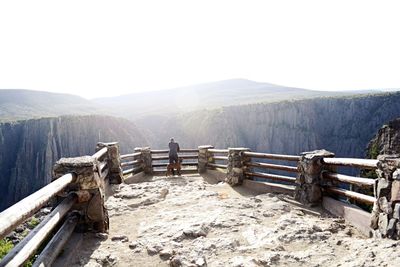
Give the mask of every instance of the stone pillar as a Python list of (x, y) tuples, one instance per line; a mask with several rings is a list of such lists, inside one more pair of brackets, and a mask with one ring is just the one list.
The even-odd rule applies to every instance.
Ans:
[(321, 173), (325, 170), (322, 160), (325, 157), (333, 157), (336, 155), (334, 153), (324, 150), (317, 150), (309, 152), (304, 152), (301, 154), (301, 158), (298, 164), (298, 168), (299, 172), (296, 179), (295, 198), (297, 200), (304, 204), (312, 206), (313, 205), (318, 205), (322, 202), (321, 177)]
[(208, 150), (214, 148), (213, 146), (209, 145), (204, 145), (202, 146), (198, 146), (198, 151), (199, 149), (198, 156), (198, 171), (199, 173), (203, 173), (206, 172), (207, 164), (209, 162), (210, 158), (210, 154)]
[(97, 231), (107, 232), (109, 228), (108, 213), (104, 206), (105, 198), (105, 183), (99, 176), (97, 168), (98, 164), (97, 160), (90, 156), (82, 156), (84, 157), (66, 158), (62, 158), (55, 163), (53, 170), (53, 178), (56, 179), (67, 173), (75, 173), (77, 177), (76, 181), (70, 185), (65, 189), (65, 193), (73, 192), (78, 195), (78, 203), (72, 208), (79, 211), (83, 218), (83, 222), (90, 228), (92, 228)]
[(376, 171), (378, 178), (376, 181), (374, 189), (374, 194), (377, 200), (374, 204), (371, 219), (371, 228), (374, 229), (374, 237), (387, 237), (395, 239), (400, 239), (400, 159), (400, 155), (382, 155), (378, 157), (378, 167)]
[(105, 147), (107, 147), (107, 166), (109, 170), (107, 177), (111, 185), (112, 184), (118, 184), (122, 183), (123, 179), (123, 175), (121, 166), (120, 161), (120, 155), (118, 142), (105, 143), (99, 142), (96, 147), (96, 151), (98, 151)]
[(153, 174), (152, 159), (151, 151), (150, 147), (143, 147), (141, 148), (135, 148), (135, 152), (141, 152), (141, 156), (140, 158), (142, 162), (141, 165), (144, 173), (147, 174), (151, 175)]
[(250, 149), (248, 148), (228, 148), (228, 158), (227, 173), (226, 182), (232, 186), (242, 184), (243, 181), (245, 177), (246, 166), (245, 163), (251, 160), (250, 159), (250, 158), (245, 156), (242, 152), (250, 151)]

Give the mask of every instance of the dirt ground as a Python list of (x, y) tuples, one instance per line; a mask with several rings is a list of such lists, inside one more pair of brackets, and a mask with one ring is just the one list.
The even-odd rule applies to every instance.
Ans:
[(241, 187), (233, 187), (208, 177), (203, 178), (197, 174), (178, 177), (149, 177), (147, 181), (133, 184), (122, 184), (114, 187), (114, 194), (107, 202), (110, 218), (110, 234), (85, 234), (81, 249), (72, 258), (73, 266), (301, 266), (400, 266), (400, 241), (372, 239), (365, 238), (352, 227), (339, 218), (334, 218), (320, 210), (309, 210), (298, 205), (288, 196), (268, 193), (255, 196)]

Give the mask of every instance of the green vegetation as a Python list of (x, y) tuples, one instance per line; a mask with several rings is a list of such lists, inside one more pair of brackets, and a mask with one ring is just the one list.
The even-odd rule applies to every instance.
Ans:
[(372, 159), (376, 159), (379, 154), (380, 150), (379, 152), (379, 148), (377, 143), (373, 143), (370, 149), (369, 154), (370, 158)]
[(27, 224), (29, 228), (29, 229), (33, 229), (34, 228), (40, 223), (39, 219), (38, 219), (34, 217), (32, 217), (30, 221), (27, 222)]
[(0, 259), (1, 259), (14, 247), (13, 243), (6, 238), (5, 238), (1, 240), (0, 241)]

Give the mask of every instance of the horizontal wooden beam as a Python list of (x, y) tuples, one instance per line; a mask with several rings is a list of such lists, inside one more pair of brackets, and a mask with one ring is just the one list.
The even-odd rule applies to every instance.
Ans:
[(143, 161), (141, 160), (135, 160), (131, 161), (123, 162), (121, 164), (121, 167), (124, 167), (130, 165), (136, 165), (141, 163)]
[(224, 161), (228, 160), (228, 157), (226, 156), (213, 156), (212, 158), (215, 160), (226, 160)]
[(199, 151), (199, 149), (180, 149), (179, 153), (198, 153)]
[(297, 173), (298, 171), (297, 167), (282, 165), (273, 164), (256, 162), (250, 162), (246, 163), (247, 166), (252, 167), (253, 167), (269, 169), (281, 170), (290, 172), (294, 172)]
[(98, 151), (94, 154), (91, 156), (94, 158), (98, 160), (99, 160), (106, 155), (108, 150), (107, 147), (104, 147)]
[(142, 167), (140, 165), (139, 167), (128, 169), (123, 171), (123, 175), (131, 174), (131, 173), (135, 174), (141, 171), (142, 171)]
[(167, 160), (170, 158), (167, 156), (155, 156), (157, 157), (152, 157), (153, 162), (154, 161), (161, 160)]
[(378, 160), (370, 159), (349, 158), (323, 158), (323, 163), (334, 166), (344, 166), (361, 168), (370, 169), (376, 169), (377, 167)]
[(265, 173), (257, 172), (245, 172), (245, 175), (252, 177), (255, 177), (269, 179), (279, 181), (281, 181), (293, 183), (296, 181), (296, 178), (288, 176), (278, 175)]
[(136, 152), (134, 153), (121, 155), (120, 157), (121, 161), (123, 159), (134, 157), (133, 158), (137, 157), (141, 155), (141, 152)]
[(227, 169), (227, 165), (219, 164), (211, 163), (207, 163), (207, 167), (211, 167), (218, 168)]
[(52, 232), (57, 225), (63, 218), (71, 208), (77, 200), (77, 197), (74, 193), (66, 198), (38, 225), (16, 246), (0, 261), (0, 266), (22, 266), (25, 261), (29, 259), (35, 252), (44, 241)]
[(198, 159), (198, 155), (197, 154), (195, 155), (179, 155), (178, 157), (181, 159)]
[(166, 167), (168, 164), (169, 163), (152, 163), (152, 167)]
[(254, 158), (263, 158), (279, 160), (295, 161), (299, 161), (301, 157), (300, 156), (292, 155), (271, 154), (266, 153), (250, 152), (244, 152), (244, 155)]
[(33, 267), (37, 267), (52, 266), (57, 257), (60, 253), (72, 234), (79, 220), (78, 216), (72, 216), (67, 218), (63, 224), (57, 232), (52, 238), (49, 242), (35, 261)]
[(372, 206), (376, 200), (376, 198), (371, 196), (366, 195), (348, 190), (340, 188), (334, 187), (324, 187), (324, 190), (329, 193), (347, 197), (355, 200), (362, 203), (367, 204), (371, 204)]
[(208, 149), (209, 152), (214, 153), (228, 153), (228, 149)]
[[(180, 148), (179, 153), (198, 153), (199, 150), (197, 149), (181, 149)], [(164, 154), (169, 153), (169, 150), (168, 149), (164, 149), (162, 150), (151, 150), (151, 154)]]
[(184, 166), (198, 166), (198, 162), (182, 162), (181, 165)]
[(345, 183), (353, 184), (362, 187), (369, 187), (374, 186), (375, 182), (375, 179), (363, 178), (359, 177), (351, 176), (335, 173), (327, 172), (323, 172), (323, 178), (328, 179), (329, 179)]
[(23, 199), (7, 209), (0, 213), (0, 239), (2, 239), (13, 230), (13, 229), (35, 213), (35, 212), (41, 208), (55, 195), (61, 191), (76, 179), (76, 175), (71, 173), (64, 175), (32, 194)]

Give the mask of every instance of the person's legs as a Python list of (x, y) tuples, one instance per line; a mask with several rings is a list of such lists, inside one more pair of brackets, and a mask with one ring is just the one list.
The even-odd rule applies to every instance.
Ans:
[(169, 155), (169, 163), (171, 166), (171, 171), (172, 175), (175, 175), (174, 169), (172, 165), (173, 163), (174, 165), (174, 156), (173, 155)]

